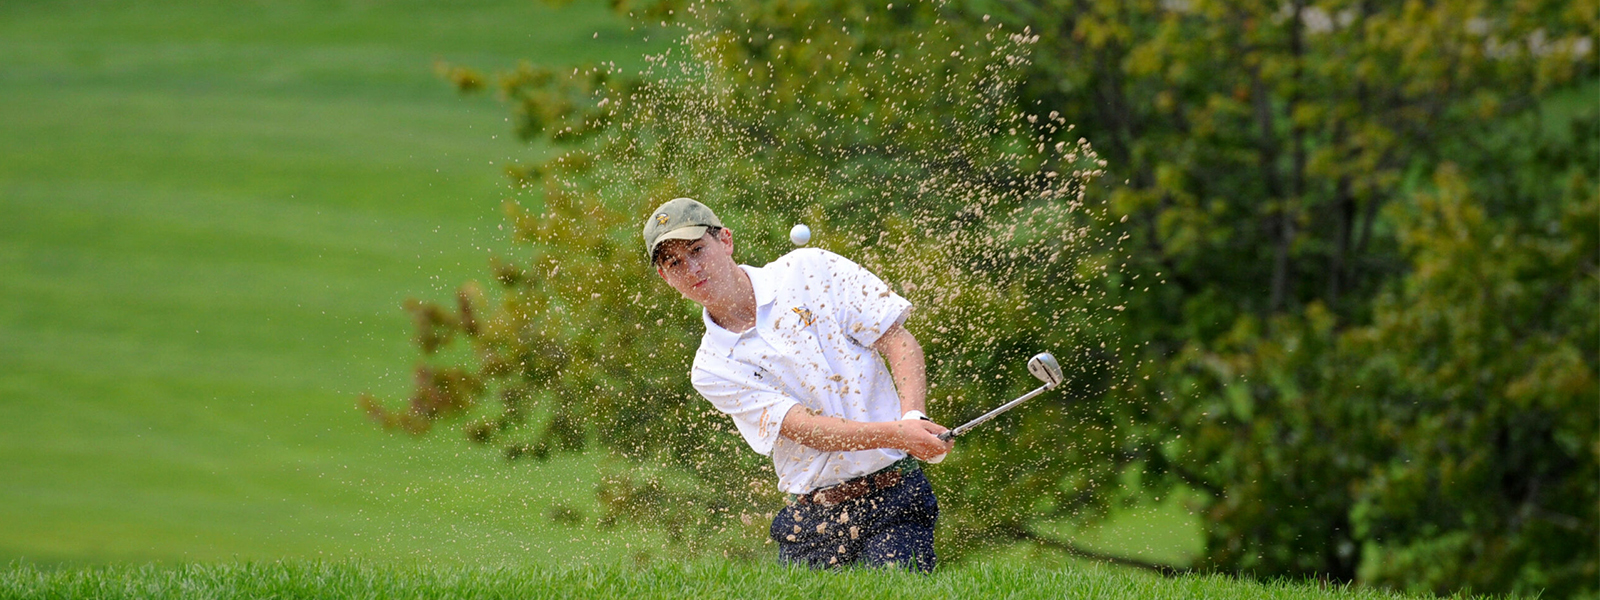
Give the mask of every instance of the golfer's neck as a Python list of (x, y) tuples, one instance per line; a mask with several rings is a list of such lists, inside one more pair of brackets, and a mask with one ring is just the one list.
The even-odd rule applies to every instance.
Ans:
[(737, 269), (733, 288), (725, 295), (708, 302), (705, 306), (712, 320), (718, 325), (730, 331), (737, 333), (743, 332), (756, 324), (757, 305), (752, 285), (747, 274), (741, 269)]

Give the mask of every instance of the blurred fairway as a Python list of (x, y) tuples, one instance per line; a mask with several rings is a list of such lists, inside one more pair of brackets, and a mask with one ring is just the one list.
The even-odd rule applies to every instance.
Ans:
[(547, 522), (540, 507), (563, 499), (591, 505), (593, 468), (573, 468), (590, 460), (508, 466), (446, 434), (420, 441), (379, 432), (353, 407), (357, 393), (370, 390), (393, 399), (409, 391), (409, 324), (398, 305), (407, 296), (438, 297), (483, 271), (489, 248), (498, 246), (504, 183), (498, 163), (529, 150), (507, 135), (506, 110), (489, 97), (462, 99), (431, 73), (436, 58), (486, 68), (505, 68), (524, 58), (555, 65), (597, 60), (635, 62), (644, 49), (626, 25), (595, 4), (554, 9), (530, 0), (489, 2), (28, 2), (0, 4), (0, 9), (0, 248), (0, 560), (83, 561), (351, 555), (473, 561), (621, 555), (623, 551)]
[[(408, 296), (442, 299), (462, 281), (483, 277), (490, 249), (505, 249), (498, 206), (506, 191), (499, 164), (530, 150), (507, 134), (506, 109), (487, 97), (461, 98), (431, 73), (436, 58), (493, 70), (526, 59), (554, 65), (606, 60), (635, 64), (652, 43), (595, 4), (552, 8), (531, 0), (468, 2), (186, 2), (40, 2), (0, 4), (0, 223), (0, 561), (77, 562), (358, 557), (366, 559), (530, 563), (637, 557), (640, 547), (660, 547), (637, 532), (598, 533), (592, 516), (580, 527), (557, 526), (546, 516), (555, 504), (593, 511), (594, 457), (508, 465), (449, 431), (420, 440), (379, 432), (354, 407), (360, 391), (395, 399), (409, 392), (410, 324), (398, 306)], [(1197, 542), (1192, 519), (1174, 508), (1137, 513), (1081, 540), (1098, 549), (1181, 560)]]

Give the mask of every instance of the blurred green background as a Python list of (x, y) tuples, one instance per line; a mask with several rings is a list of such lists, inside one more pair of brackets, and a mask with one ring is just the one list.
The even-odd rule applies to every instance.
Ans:
[[(730, 83), (738, 107), (771, 107), (777, 140), (814, 118), (843, 122), (853, 115), (815, 101), (852, 88), (820, 74), (899, 42), (918, 69), (939, 70), (909, 49), (982, 43), (989, 20), (1039, 26), (1017, 104), (1060, 108), (1078, 132), (1053, 130), (1051, 142), (1086, 135), (1110, 164), (1089, 200), (1123, 219), (1101, 225), (1129, 240), (1121, 274), (1161, 285), (1115, 287), (1103, 303), (1130, 309), (1105, 331), (1124, 344), (1131, 384), (1089, 390), (1101, 418), (1063, 412), (1034, 425), (1123, 429), (1053, 458), (1094, 476), (1094, 502), (1121, 510), (1097, 532), (1040, 516), (1031, 531), (1100, 552), (1238, 573), (1328, 577), (1419, 590), (1489, 589), (1593, 594), (1595, 568), (1595, 440), (1597, 99), (1594, 2), (1377, 4), (1189, 2), (977, 2), (876, 6), (731, 2), (718, 27), (764, 28), (786, 37), (731, 35), (710, 71)], [(382, 431), (356, 408), (364, 391), (389, 403), (416, 388), (409, 368), (418, 358), (403, 300), (449, 298), (463, 281), (486, 279), (488, 255), (582, 254), (588, 243), (515, 248), (500, 208), (513, 179), (549, 170), (563, 122), (616, 128), (590, 90), (627, 83), (559, 68), (610, 60), (627, 70), (668, 45), (647, 9), (628, 20), (599, 3), (346, 1), (184, 2), (37, 2), (0, 5), (0, 12), (0, 309), (0, 559), (53, 563), (314, 557), (473, 563), (671, 558), (656, 527), (602, 527), (594, 493), (607, 460), (600, 449), (516, 462), (466, 442), (454, 425), (418, 438)], [(459, 94), (434, 71), (440, 63), (511, 75), (494, 96)], [(972, 493), (1021, 507), (1042, 490), (1064, 496), (1071, 478), (1036, 477), (1032, 488), (972, 487)], [(803, 101), (768, 96), (757, 70), (732, 67), (748, 57), (777, 66)], [(984, 551), (1051, 564), (1070, 560), (1019, 542)], [(786, 196), (746, 193), (779, 232), (788, 226), (763, 200)], [(611, 343), (591, 331), (574, 345)], [(784, 54), (785, 43), (827, 50)]]
[(616, 556), (627, 550), (548, 523), (543, 510), (554, 502), (593, 503), (591, 458), (508, 466), (476, 452), (459, 452), (460, 437), (420, 440), (382, 432), (354, 408), (361, 391), (395, 394), (408, 389), (411, 351), (402, 299), (434, 293), (482, 271), (487, 248), (501, 243), (499, 205), (507, 185), (499, 163), (528, 148), (508, 135), (506, 110), (491, 97), (462, 98), (432, 72), (436, 59), (507, 69), (523, 58), (556, 65), (599, 60), (640, 61), (645, 38), (599, 5), (553, 8), (537, 2), (48, 2), (0, 3), (0, 246), (0, 560), (77, 561), (352, 556), (441, 560), (542, 560), (549, 556)]

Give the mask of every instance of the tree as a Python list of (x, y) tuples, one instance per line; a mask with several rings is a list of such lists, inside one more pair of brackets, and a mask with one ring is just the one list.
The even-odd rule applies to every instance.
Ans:
[[(1595, 78), (1593, 3), (1190, 2), (1002, 2), (986, 8), (956, 4), (863, 7), (848, 3), (656, 2), (618, 9), (641, 21), (686, 23), (685, 41), (639, 75), (602, 67), (559, 72), (526, 65), (499, 81), (525, 137), (553, 142), (559, 154), (512, 170), (521, 194), (505, 206), (522, 255), (494, 260), (495, 291), (464, 285), (454, 308), (414, 302), (425, 361), (410, 406), (396, 412), (367, 397), (362, 404), (380, 421), (415, 431), (460, 418), (472, 440), (500, 446), (511, 459), (598, 445), (639, 461), (600, 489), (610, 519), (648, 516), (688, 542), (749, 554), (775, 498), (764, 465), (686, 385), (696, 313), (650, 277), (636, 241), (637, 218), (664, 198), (694, 194), (726, 211), (749, 263), (778, 256), (789, 224), (808, 221), (823, 245), (865, 262), (920, 307), (909, 326), (927, 345), (936, 415), (955, 421), (1027, 386), (1018, 365), (1038, 348), (1058, 350), (1073, 386), (1007, 423), (1005, 435), (974, 435), (938, 473), (947, 555), (1021, 541), (1093, 556), (1040, 530), (1050, 520), (1092, 523), (1119, 501), (1183, 489), (1199, 494), (1208, 545), (1195, 567), (1261, 575), (1315, 576), (1419, 589), (1595, 591), (1597, 360), (1594, 107), (1556, 114), (1554, 94)], [(439, 350), (459, 338), (473, 353), (466, 361)], [(459, 68), (448, 72), (466, 90), (484, 78)], [(746, 530), (713, 543), (686, 531)]]
[[(1143, 481), (1198, 490), (1209, 496), (1207, 550), (1197, 566), (1266, 575), (1318, 576), (1437, 590), (1594, 589), (1595, 489), (1582, 483), (1594, 474), (1594, 311), (1553, 309), (1593, 306), (1596, 248), (1580, 207), (1594, 202), (1593, 116), (1573, 120), (1547, 114), (1552, 95), (1577, 78), (1594, 81), (1595, 6), (1552, 3), (1193, 2), (1007, 3), (1012, 15), (1041, 29), (1045, 43), (1026, 93), (1071, 115), (1109, 162), (1107, 199), (1130, 218), (1136, 273), (1163, 272), (1172, 284), (1128, 299), (1133, 347), (1148, 347), (1137, 391), (1156, 409), (1127, 454), (1142, 463)], [(1541, 393), (1546, 405), (1512, 404), (1511, 373), (1542, 373), (1554, 359), (1535, 346), (1563, 357), (1563, 393)], [(1465, 292), (1468, 281), (1484, 286), (1548, 290), (1540, 307), (1479, 301)], [(1479, 458), (1480, 479), (1467, 482), (1435, 469), (1467, 459), (1469, 449), (1504, 448), (1511, 438), (1530, 449)], [(1406, 471), (1414, 482), (1452, 483), (1448, 497), (1407, 495), (1389, 482), (1393, 471)], [(1526, 528), (1508, 512), (1548, 510), (1557, 530)], [(1473, 228), (1438, 231), (1444, 212), (1478, 215)], [(1526, 491), (1553, 485), (1586, 500), (1574, 506)], [(1470, 318), (1532, 310), (1471, 335)], [(1378, 504), (1420, 519), (1417, 528), (1397, 527), (1404, 519), (1373, 520)], [(1395, 329), (1417, 321), (1451, 329), (1449, 337)], [(1544, 125), (1570, 122), (1575, 134), (1552, 143)], [(1473, 396), (1454, 388), (1482, 373), (1494, 373)], [(1526, 424), (1563, 418), (1572, 429), (1561, 431)], [(1544, 254), (1550, 246), (1570, 246), (1563, 260)], [(1459, 269), (1499, 265), (1468, 278)], [(1524, 270), (1523, 261), (1562, 268)], [(1482, 423), (1464, 431), (1437, 424)], [(1438, 360), (1461, 368), (1429, 370)], [(1460, 235), (1466, 245), (1437, 246)]]

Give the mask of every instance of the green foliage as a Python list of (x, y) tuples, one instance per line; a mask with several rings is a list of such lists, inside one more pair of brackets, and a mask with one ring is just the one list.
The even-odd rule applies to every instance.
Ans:
[(1435, 175), (1435, 191), (1419, 196), (1414, 214), (1398, 216), (1400, 247), (1411, 258), (1412, 271), (1395, 290), (1377, 298), (1373, 325), (1345, 333), (1353, 352), (1371, 358), (1356, 364), (1367, 386), (1388, 391), (1386, 401), (1371, 408), (1390, 412), (1376, 440), (1390, 457), (1359, 482), (1350, 514), (1358, 536), (1373, 545), (1363, 556), (1362, 578), (1420, 589), (1449, 589), (1466, 582), (1479, 589), (1549, 590), (1558, 594), (1593, 585), (1600, 573), (1593, 543), (1600, 535), (1594, 499), (1600, 497), (1594, 408), (1600, 286), (1596, 282), (1600, 200), (1592, 163), (1567, 174), (1575, 184), (1553, 209), (1561, 212), (1547, 227), (1528, 228), (1511, 216), (1493, 222), (1461, 172), (1447, 163)]
[[(1018, 13), (1057, 26), (1045, 33), (1061, 62), (1039, 61), (1037, 98), (1064, 103), (1107, 158), (1110, 178), (1129, 181), (1106, 198), (1133, 215), (1133, 243), (1141, 272), (1164, 272), (1174, 284), (1129, 300), (1135, 340), (1150, 342), (1143, 393), (1161, 400), (1141, 443), (1147, 479), (1210, 493), (1208, 551), (1199, 566), (1264, 574), (1318, 574), (1422, 589), (1547, 590), (1559, 596), (1595, 587), (1595, 467), (1595, 241), (1588, 214), (1594, 204), (1594, 111), (1576, 119), (1544, 114), (1552, 92), (1581, 73), (1592, 79), (1594, 13), (1551, 5), (1498, 11), (1473, 3), (1383, 6), (1352, 3), (1193, 3), (1171, 10), (1143, 5), (1097, 5), (1071, 14), (1028, 5)], [(1411, 494), (1391, 483), (1398, 469), (1431, 494)], [(1571, 136), (1546, 134), (1546, 124), (1574, 123)], [(1525, 393), (1544, 398), (1543, 406), (1516, 399)], [(1563, 382), (1530, 389), (1549, 375)], [(1436, 182), (1415, 181), (1436, 170)]]
[[(477, 356), (469, 373), (501, 396), (493, 418), (468, 427), (474, 439), (542, 453), (595, 440), (632, 457), (680, 465), (695, 475), (688, 483), (614, 486), (616, 513), (666, 519), (681, 531), (717, 527), (775, 504), (763, 465), (688, 388), (683, 375), (698, 327), (691, 310), (648, 275), (634, 233), (640, 215), (665, 198), (692, 194), (728, 213), (745, 262), (777, 256), (789, 223), (808, 221), (824, 245), (869, 265), (920, 307), (910, 326), (929, 350), (934, 415), (952, 421), (1020, 388), (1013, 366), (1041, 347), (1063, 354), (1073, 389), (1007, 424), (1004, 435), (973, 436), (938, 473), (948, 555), (1021, 540), (1076, 551), (1039, 531), (1050, 519), (1090, 523), (1133, 493), (1198, 492), (1209, 544), (1195, 567), (1274, 576), (1314, 576), (1424, 590), (1595, 592), (1597, 562), (1597, 278), (1595, 106), (1556, 110), (1555, 95), (1596, 76), (1594, 3), (1499, 3), (1195, 2), (1001, 2), (999, 20), (950, 4), (865, 8), (846, 3), (653, 3), (650, 19), (688, 22), (686, 42), (639, 76), (599, 68), (559, 74), (527, 66), (501, 78), (523, 133), (563, 144), (566, 152), (512, 173), (539, 198), (507, 209), (529, 257), (498, 262), (499, 300), (467, 285), (456, 312), (428, 318), (420, 344), (432, 344), (434, 323), (465, 335)], [(414, 399), (411, 411), (381, 418), (434, 420), (455, 414)]]
[(1429, 590), (1545, 590), (1558, 596), (1596, 588), (1596, 363), (1595, 122), (1592, 85), (1578, 115), (1555, 104), (1556, 93), (1594, 77), (1595, 3), (1497, 3), (1197, 2), (1011, 3), (1012, 15), (1041, 26), (1043, 45), (1028, 93), (1072, 116), (1109, 162), (1106, 200), (1130, 217), (1135, 274), (1162, 273), (1171, 284), (1127, 298), (1129, 347), (1148, 347), (1136, 390), (1155, 409), (1132, 439), (1147, 484), (1184, 486), (1207, 493), (1208, 550), (1196, 566), (1260, 574), (1320, 575)]
[(1253, 571), (1349, 568), (1363, 581), (1435, 593), (1466, 587), (1568, 595), (1593, 584), (1596, 574), (1596, 457), (1595, 378), (1596, 302), (1596, 197), (1570, 199), (1556, 228), (1530, 230), (1493, 225), (1454, 165), (1444, 165), (1435, 176), (1435, 189), (1391, 210), (1411, 270), (1374, 301), (1372, 323), (1338, 329), (1334, 317), (1317, 303), (1298, 315), (1274, 318), (1269, 337), (1249, 318), (1206, 351), (1191, 350), (1177, 360), (1182, 394), (1207, 400), (1190, 406), (1182, 444), (1166, 447), (1177, 466), (1220, 490), (1209, 513), (1212, 565)]

